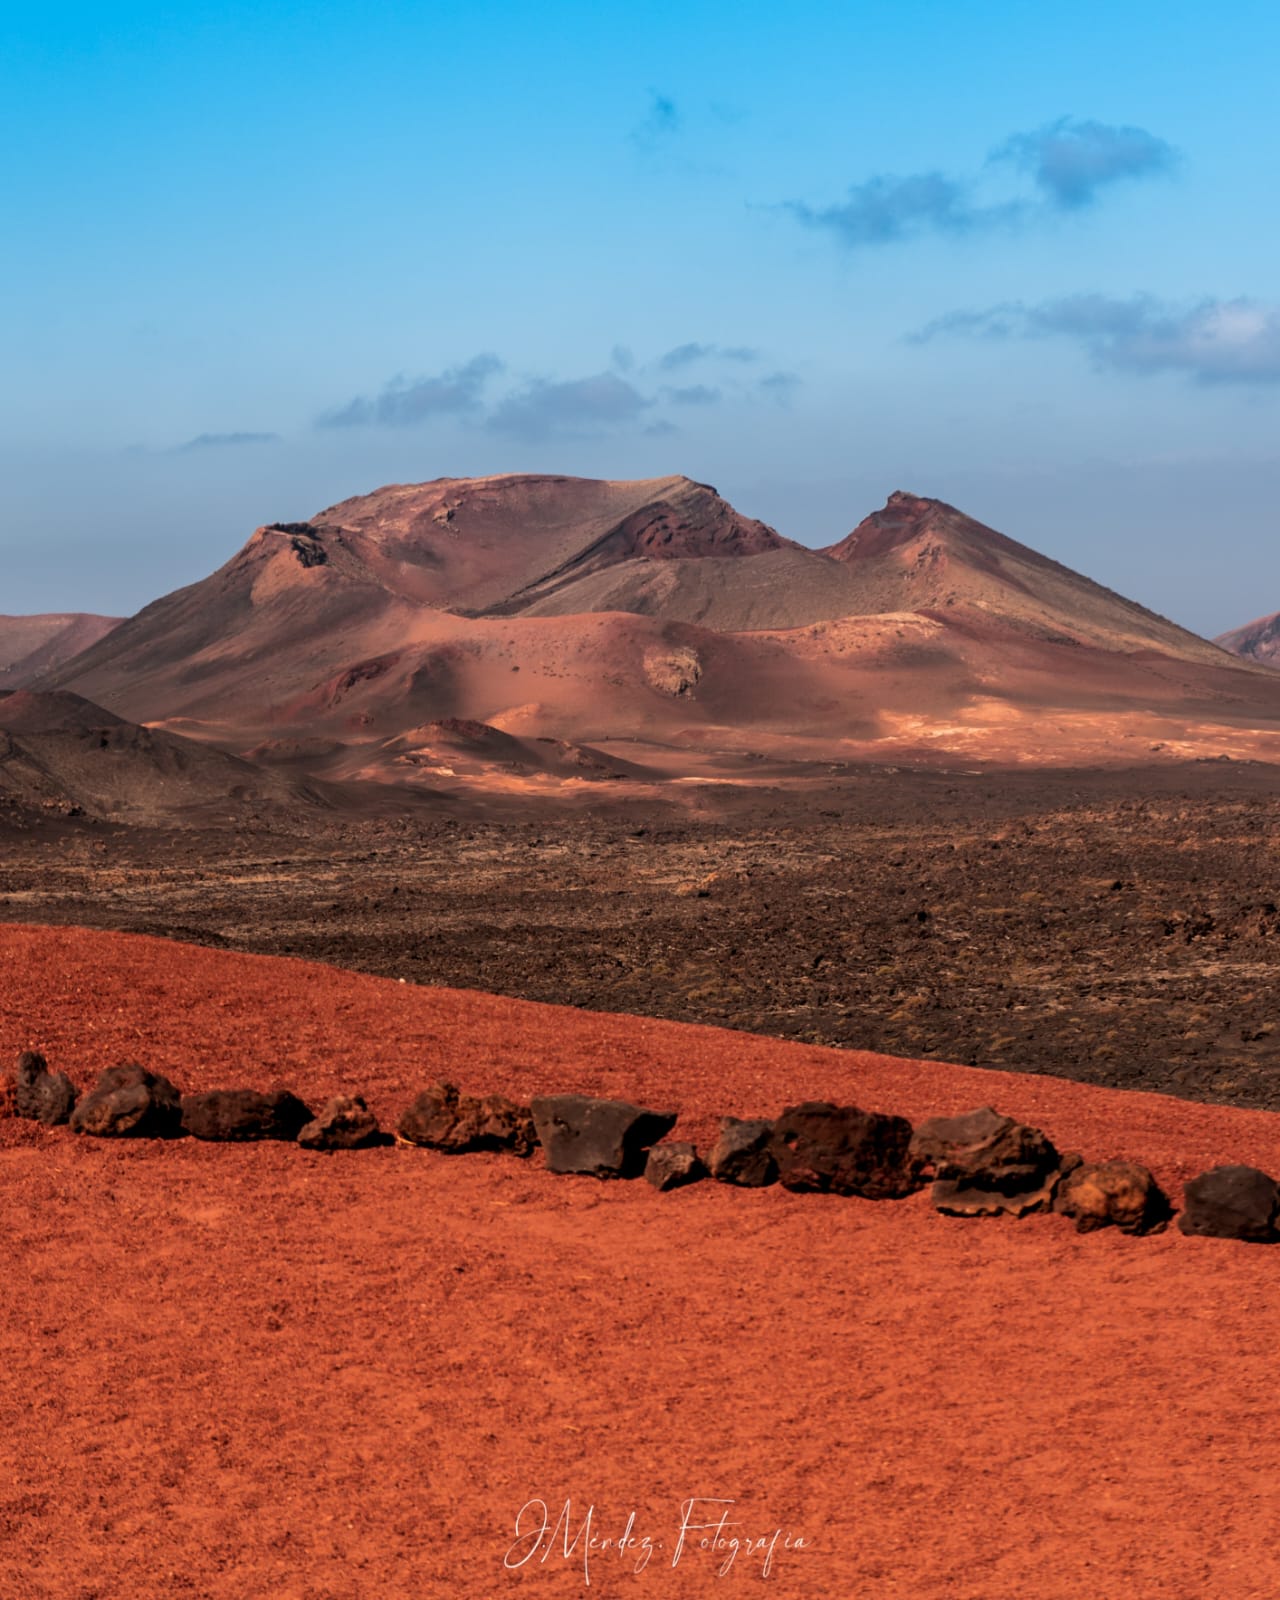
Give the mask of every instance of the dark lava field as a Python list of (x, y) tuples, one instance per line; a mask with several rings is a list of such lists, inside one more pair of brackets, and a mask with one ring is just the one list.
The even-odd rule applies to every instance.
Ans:
[(69, 821), (0, 833), (0, 921), (67, 923), (139, 931), (247, 951), (289, 954), (418, 983), (474, 988), (543, 1001), (713, 1024), (813, 1042), (1027, 1071), (1249, 1106), (1280, 1108), (1280, 771), (1259, 764), (1204, 762), (1133, 772), (961, 772), (866, 769), (815, 793), (743, 792), (717, 799), (717, 814), (618, 802), (593, 814), (529, 813), (502, 820), (388, 816), (159, 832)]

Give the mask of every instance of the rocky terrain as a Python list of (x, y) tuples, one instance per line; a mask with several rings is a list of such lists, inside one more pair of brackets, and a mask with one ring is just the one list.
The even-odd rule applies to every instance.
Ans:
[(422, 984), (446, 984), (565, 1004), (724, 1025), (794, 1039), (1009, 1068), (1247, 1105), (1280, 1107), (1280, 1017), (1274, 1008), (1279, 947), (1280, 811), (1273, 768), (1208, 762), (1135, 773), (864, 771), (829, 780), (800, 803), (790, 792), (742, 797), (729, 812), (704, 815), (645, 805), (561, 816), (388, 816), (368, 822), (313, 808), (305, 825), (140, 831), (78, 819), (50, 821), (9, 836), (0, 866), (0, 918), (155, 932), (235, 950), (294, 954)]

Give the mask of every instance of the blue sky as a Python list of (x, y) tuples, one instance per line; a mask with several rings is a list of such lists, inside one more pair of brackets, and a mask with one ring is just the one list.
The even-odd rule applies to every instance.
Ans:
[(685, 471), (795, 538), (834, 541), (896, 487), (939, 496), (1200, 631), (1212, 633), (1279, 606), (1280, 215), (1274, 202), (1280, 12), (1272, 5), (944, 3), (850, 4), (425, 4), (335, 0), (20, 6), (8, 0), (0, 70), (3, 410), (0, 610), (128, 610), (219, 565), (261, 521), (298, 518), (384, 482), (521, 469), (632, 477)]

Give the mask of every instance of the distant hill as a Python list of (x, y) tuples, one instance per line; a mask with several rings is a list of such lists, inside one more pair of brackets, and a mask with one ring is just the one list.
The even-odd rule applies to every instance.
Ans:
[(27, 616), (0, 616), (0, 689), (20, 687), (37, 681), (62, 663), (92, 646), (117, 626), (121, 619), (91, 614), (61, 613)]
[(1242, 627), (1219, 636), (1215, 642), (1223, 649), (1245, 660), (1269, 667), (1280, 667), (1280, 612), (1256, 620)]
[(1117, 652), (1155, 649), (1174, 657), (1222, 666), (1221, 651), (1205, 640), (937, 500), (896, 491), (881, 510), (868, 516), (846, 538), (826, 551), (856, 577), (860, 612), (906, 611), (941, 616), (958, 607), (1003, 629), (1013, 628), (1041, 638), (1075, 642)]
[(1259, 739), (1280, 738), (1280, 685), (1268, 674), (941, 502), (900, 492), (828, 550), (808, 550), (736, 511), (711, 488), (680, 477), (622, 482), (514, 475), (389, 487), (337, 505), (304, 522), (267, 524), (209, 578), (155, 601), (48, 678), (122, 715), (328, 778), (480, 783), (485, 769), (533, 792), (583, 783), (603, 772), (708, 781), (764, 770), (748, 763), (955, 754), (986, 760), (1144, 760), (1155, 754), (1256, 753)]
[(0, 816), (87, 816), (103, 820), (154, 824), (237, 816), (253, 806), (311, 807), (322, 802), (311, 789), (205, 744), (156, 729), (140, 727), (72, 693), (0, 692)]

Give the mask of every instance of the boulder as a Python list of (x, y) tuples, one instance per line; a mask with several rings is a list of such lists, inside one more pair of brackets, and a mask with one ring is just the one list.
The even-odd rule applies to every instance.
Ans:
[(625, 1101), (570, 1094), (535, 1097), (531, 1106), (538, 1137), (546, 1152), (548, 1170), (558, 1173), (624, 1178), (637, 1177), (645, 1170), (648, 1149), (664, 1137), (676, 1123), (676, 1113), (654, 1111)]
[(920, 1164), (933, 1167), (935, 1177), (931, 1195), (936, 1208), (948, 1215), (969, 1216), (1008, 1215), (1018, 1217), (1050, 1209), (1059, 1177), (1060, 1157), (1051, 1142), (1040, 1130), (1024, 1125), (987, 1107), (956, 1117), (929, 1118), (918, 1126), (912, 1138), (911, 1153)]
[(106, 1137), (173, 1137), (181, 1132), (181, 1102), (179, 1092), (169, 1080), (134, 1063), (127, 1063), (105, 1070), (94, 1089), (77, 1105), (70, 1118), (71, 1130), (77, 1133)]
[(397, 1131), (404, 1141), (447, 1153), (505, 1150), (520, 1156), (528, 1156), (539, 1141), (530, 1109), (497, 1094), (478, 1099), (461, 1095), (456, 1084), (440, 1082), (420, 1094), (401, 1116)]
[(923, 1164), (932, 1166), (937, 1179), (1015, 1194), (1035, 1186), (1059, 1165), (1058, 1151), (1041, 1131), (1019, 1123), (987, 1106), (958, 1117), (934, 1117), (921, 1123), (912, 1137), (912, 1155)]
[(778, 1176), (778, 1168), (772, 1150), (773, 1122), (765, 1119), (742, 1119), (726, 1117), (721, 1120), (717, 1140), (709, 1155), (707, 1164), (712, 1177), (718, 1181), (744, 1187), (762, 1187), (776, 1183)]
[(1168, 1199), (1147, 1167), (1132, 1162), (1116, 1160), (1099, 1164), (1081, 1163), (1063, 1176), (1053, 1202), (1053, 1210), (1075, 1219), (1077, 1232), (1086, 1233), (1111, 1224), (1128, 1234), (1144, 1234), (1163, 1230), (1172, 1214)]
[(774, 1123), (770, 1147), (783, 1187), (796, 1192), (823, 1192), (874, 1199), (901, 1198), (918, 1188), (919, 1161), (911, 1155), (912, 1126), (905, 1118), (820, 1102), (808, 1102), (787, 1108)]
[(216, 1142), (235, 1142), (268, 1140), (295, 1141), (303, 1127), (313, 1120), (314, 1114), (298, 1097), (288, 1091), (259, 1092), (248, 1088), (210, 1091), (183, 1096), (181, 1102), (182, 1129), (197, 1139)]
[(19, 1056), (15, 1072), (14, 1095), (14, 1111), (17, 1116), (53, 1126), (68, 1122), (77, 1097), (73, 1086), (65, 1073), (49, 1073), (45, 1058), (38, 1053), (26, 1051)]
[(1249, 1242), (1270, 1243), (1280, 1242), (1280, 1184), (1258, 1169), (1242, 1165), (1227, 1165), (1212, 1169), (1187, 1183), (1184, 1189), (1184, 1208), (1179, 1218), (1179, 1228), (1185, 1234), (1235, 1239)]
[(694, 1145), (686, 1142), (659, 1143), (650, 1150), (644, 1171), (644, 1178), (662, 1193), (700, 1180), (707, 1176), (706, 1169), (698, 1157)]
[(298, 1134), (297, 1142), (305, 1148), (320, 1151), (348, 1150), (367, 1147), (383, 1141), (376, 1116), (368, 1110), (362, 1097), (339, 1096), (330, 1100), (315, 1119), (304, 1126)]

